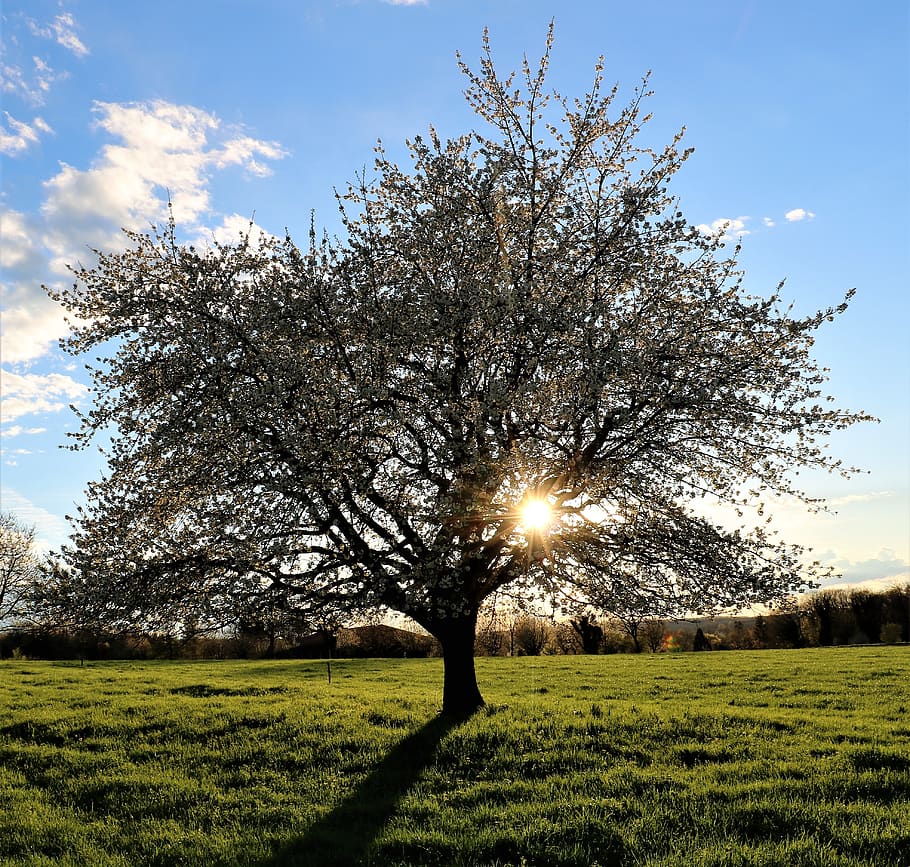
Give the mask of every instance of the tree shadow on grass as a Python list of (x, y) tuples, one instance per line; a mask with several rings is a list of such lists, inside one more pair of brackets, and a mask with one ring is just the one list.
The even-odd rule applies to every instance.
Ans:
[(271, 857), (259, 863), (258, 867), (352, 867), (363, 862), (375, 840), (392, 817), (398, 803), (432, 761), (437, 748), (446, 734), (466, 721), (467, 717), (439, 715), (396, 745), (357, 787), (352, 793), (326, 815), (317, 821), (300, 837), (284, 843)]

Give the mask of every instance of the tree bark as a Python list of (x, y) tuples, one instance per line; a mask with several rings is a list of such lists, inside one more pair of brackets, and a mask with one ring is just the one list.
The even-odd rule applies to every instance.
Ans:
[(441, 620), (433, 624), (432, 634), (439, 640), (442, 648), (444, 664), (443, 715), (468, 717), (485, 704), (477, 685), (474, 659), (474, 647), (477, 612), (469, 615)]

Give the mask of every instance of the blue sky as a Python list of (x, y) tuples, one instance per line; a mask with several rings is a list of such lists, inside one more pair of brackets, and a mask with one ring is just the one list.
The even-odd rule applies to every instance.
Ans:
[(810, 494), (829, 498), (836, 515), (809, 516), (790, 502), (778, 502), (773, 509), (784, 537), (814, 547), (816, 556), (839, 567), (849, 583), (908, 576), (910, 553), (910, 224), (907, 213), (910, 196), (910, 24), (905, 0), (886, 0), (870, 5), (799, 2), (539, 2), (535, 0), (384, 2), (377, 0), (158, 0), (154, 3), (30, 0), (5, 0), (2, 8), (0, 252), (3, 266), (2, 370), (2, 505), (35, 526), (45, 547), (59, 545), (87, 481), (103, 469), (99, 455), (59, 449), (76, 422), (67, 405), (88, 403), (81, 367), (55, 349), (66, 326), (39, 286), (66, 281), (65, 263), (90, 260), (89, 247), (116, 247), (121, 225), (143, 228), (160, 219), (169, 193), (188, 237), (229, 237), (252, 217), (266, 230), (305, 238), (312, 208), (321, 227), (338, 228), (333, 193), (370, 162), (377, 137), (394, 157), (403, 154), (402, 141), (434, 124), (442, 135), (456, 135), (476, 125), (463, 98), (455, 51), (471, 65), (479, 58), (482, 29), (488, 27), (501, 71), (540, 55), (550, 18), (557, 24), (550, 83), (569, 97), (586, 92), (597, 56), (605, 55), (606, 77), (626, 94), (651, 70), (649, 143), (662, 145), (683, 125), (695, 152), (673, 185), (690, 222), (708, 227), (723, 219), (742, 243), (748, 287), (765, 295), (786, 278), (784, 294), (801, 312), (835, 303), (854, 285), (859, 291), (849, 311), (816, 342), (817, 356), (831, 371), (831, 390), (841, 404), (882, 418), (832, 438), (832, 452), (869, 472), (847, 481), (828, 476), (802, 476)]

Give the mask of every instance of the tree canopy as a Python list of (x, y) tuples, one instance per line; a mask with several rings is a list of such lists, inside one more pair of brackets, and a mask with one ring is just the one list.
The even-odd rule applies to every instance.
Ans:
[(487, 37), (478, 71), (460, 63), (480, 129), (443, 142), (433, 129), (408, 143), (411, 164), (402, 169), (377, 146), (374, 176), (358, 178), (341, 197), (344, 237), (311, 241), (303, 250), (290, 239), (248, 237), (202, 249), (181, 244), (174, 222), (147, 233), (130, 233), (126, 252), (99, 253), (97, 266), (77, 269), (73, 288), (55, 294), (77, 323), (65, 345), (73, 355), (93, 353), (94, 407), (83, 417), (78, 447), (107, 429), (113, 434), (107, 475), (91, 485), (59, 578), (58, 600), (110, 623), (219, 620), (265, 596), (302, 611), (391, 609), (410, 616), (441, 641), (445, 658), (444, 710), (469, 711), (481, 703), (472, 658), (477, 608), (503, 586), (552, 594), (583, 603), (597, 595), (624, 600), (641, 594), (676, 608), (707, 611), (781, 598), (813, 578), (800, 549), (780, 542), (765, 525), (725, 529), (696, 508), (702, 499), (742, 509), (770, 493), (807, 497), (792, 482), (794, 468), (843, 469), (820, 448), (825, 436), (864, 418), (825, 401), (825, 375), (810, 355), (814, 331), (845, 308), (845, 302), (800, 319), (775, 292), (755, 298), (746, 291), (736, 258), (685, 220), (667, 186), (688, 155), (679, 136), (659, 151), (642, 144), (647, 79), (625, 105), (604, 85), (601, 61), (588, 95), (572, 101), (546, 89), (552, 30), (541, 63), (504, 78), (496, 74)]

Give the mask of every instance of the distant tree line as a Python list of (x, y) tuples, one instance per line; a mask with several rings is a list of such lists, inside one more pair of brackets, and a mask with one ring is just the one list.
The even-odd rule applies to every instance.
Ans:
[(807, 595), (785, 607), (752, 617), (720, 617), (709, 619), (672, 620), (638, 615), (631, 612), (626, 616), (588, 614), (562, 621), (531, 614), (525, 614), (478, 624), (477, 655), (523, 655), (601, 653), (624, 653), (756, 649), (779, 649), (875, 643), (893, 644), (910, 642), (910, 583), (878, 591), (857, 588), (848, 590), (825, 590)]
[(179, 635), (133, 632), (114, 635), (86, 631), (59, 629), (48, 626), (19, 626), (0, 632), (0, 658), (25, 658), (85, 660), (113, 659), (144, 660), (171, 659), (213, 659), (423, 657), (439, 655), (438, 643), (426, 633), (379, 624), (316, 631), (291, 635), (249, 630), (239, 623), (237, 629), (216, 634)]
[[(478, 624), (475, 653), (480, 656), (522, 656), (792, 648), (875, 643), (893, 644), (910, 642), (910, 583), (878, 591), (857, 588), (846, 590), (822, 590), (767, 614), (694, 620), (667, 620), (654, 617), (621, 618), (589, 612), (563, 620), (529, 611), (492, 609)], [(316, 624), (274, 611), (268, 617), (247, 615), (238, 619), (232, 627), (211, 635), (187, 631), (180, 635), (136, 632), (109, 634), (60, 628), (49, 622), (20, 623), (0, 632), (0, 657), (21, 656), (33, 658), (96, 659), (406, 657), (440, 656), (439, 642), (421, 630), (399, 628), (377, 622), (345, 628), (338, 620)]]

